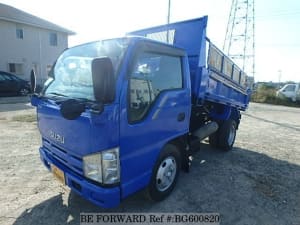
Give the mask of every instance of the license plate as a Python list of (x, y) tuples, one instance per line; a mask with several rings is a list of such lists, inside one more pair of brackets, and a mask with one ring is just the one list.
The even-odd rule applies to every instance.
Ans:
[(58, 180), (63, 184), (65, 184), (65, 177), (64, 172), (57, 167), (55, 165), (51, 164), (51, 170), (55, 178)]

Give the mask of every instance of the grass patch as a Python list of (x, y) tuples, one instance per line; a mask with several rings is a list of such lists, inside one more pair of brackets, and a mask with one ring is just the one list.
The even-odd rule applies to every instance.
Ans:
[(26, 115), (19, 115), (12, 117), (11, 121), (12, 119), (12, 121), (23, 122), (35, 122), (36, 120), (36, 115), (32, 114), (28, 114)]
[(254, 102), (261, 103), (265, 103), (277, 105), (281, 105), (295, 107), (300, 107), (300, 103), (298, 102), (293, 102), (289, 99), (282, 97), (283, 98), (278, 98), (276, 95), (276, 88), (269, 86), (265, 85), (261, 85), (256, 91), (254, 91), (251, 97), (251, 101)]

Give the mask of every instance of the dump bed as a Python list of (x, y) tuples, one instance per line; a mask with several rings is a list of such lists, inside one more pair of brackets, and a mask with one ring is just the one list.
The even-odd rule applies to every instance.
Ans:
[(234, 106), (241, 110), (245, 110), (249, 102), (249, 92), (246, 83), (246, 74), (228, 57), (207, 39), (206, 34), (207, 20), (207, 16), (201, 18), (159, 26), (141, 30), (130, 32), (129, 35), (135, 35), (142, 36), (159, 41), (167, 43), (186, 50), (189, 60), (190, 71), (192, 90), (193, 104), (203, 104), (207, 101)]

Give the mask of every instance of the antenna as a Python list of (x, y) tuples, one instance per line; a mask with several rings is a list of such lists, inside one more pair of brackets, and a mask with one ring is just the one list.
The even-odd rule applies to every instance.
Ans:
[(253, 85), (250, 83), (254, 82), (255, 70), (255, 9), (254, 0), (232, 0), (232, 3), (230, 11), (224, 43), (223, 47), (223, 51), (241, 67), (245, 71), (248, 76), (249, 87)]

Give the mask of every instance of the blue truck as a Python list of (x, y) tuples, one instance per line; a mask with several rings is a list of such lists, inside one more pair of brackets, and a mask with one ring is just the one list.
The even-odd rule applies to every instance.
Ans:
[[(174, 188), (180, 171), (188, 171), (192, 160), (192, 155), (200, 146), (200, 141), (208, 137), (212, 146), (227, 151), (232, 149), (241, 118), (240, 111), (246, 110), (249, 102), (250, 93), (246, 85), (246, 74), (206, 38), (207, 16), (201, 18), (154, 27), (129, 33), (126, 37), (92, 42), (66, 49), (55, 62), (42, 91), (31, 96), (31, 104), (36, 107), (38, 126), (42, 140), (39, 150), (41, 159), (45, 166), (62, 182), (84, 198), (99, 206), (107, 208), (119, 205), (122, 200), (140, 190), (144, 190), (153, 201), (160, 201), (167, 197)], [(32, 76), (32, 87), (36, 85)]]

